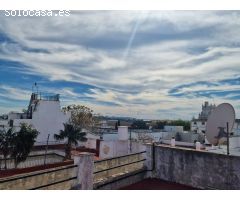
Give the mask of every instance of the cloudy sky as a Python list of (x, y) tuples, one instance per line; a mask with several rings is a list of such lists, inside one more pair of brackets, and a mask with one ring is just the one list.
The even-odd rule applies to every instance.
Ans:
[(233, 103), (238, 117), (240, 116), (240, 12), (212, 11), (80, 11), (71, 13), (70, 17), (10, 17), (0, 16), (0, 113), (5, 113), (14, 110), (18, 111), (27, 106), (33, 83), (37, 82), (42, 92), (57, 93), (61, 94), (61, 104), (65, 105), (74, 103), (81, 104), (91, 107), (94, 111), (105, 115), (128, 116), (149, 119), (190, 119), (198, 114), (204, 101), (217, 104), (224, 102)]

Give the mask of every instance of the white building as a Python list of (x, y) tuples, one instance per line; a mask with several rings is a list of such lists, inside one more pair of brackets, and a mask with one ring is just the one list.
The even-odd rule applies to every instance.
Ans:
[[(207, 102), (205, 102), (203, 106), (202, 104), (202, 110), (200, 114), (199, 115), (198, 119), (192, 119), (191, 124), (191, 131), (199, 134), (201, 133), (205, 133), (206, 129), (207, 120), (209, 115), (211, 114), (212, 110), (216, 108), (215, 104), (210, 104)], [(232, 131), (235, 136), (240, 136), (240, 119), (236, 119), (234, 125), (233, 129)]]
[(66, 113), (62, 112), (60, 104), (59, 95), (44, 95), (40, 93), (32, 93), (28, 109), (25, 113), (21, 113), (11, 112), (8, 115), (8, 120), (2, 120), (1, 124), (6, 126), (13, 127), (17, 130), (19, 128), (21, 123), (25, 123), (31, 125), (40, 132), (37, 138), (36, 145), (41, 144), (46, 144), (47, 139), (49, 133), (49, 141), (54, 141), (54, 134), (58, 134), (60, 130), (64, 129), (63, 123), (66, 123), (70, 117), (70, 113)]
[(168, 132), (172, 132), (176, 133), (179, 132), (183, 132), (184, 131), (183, 126), (171, 126), (167, 125), (165, 126), (164, 127), (164, 131)]
[(240, 119), (236, 119), (234, 124), (232, 132), (233, 132), (235, 136), (240, 136)]
[(200, 133), (204, 133), (206, 129), (206, 124), (208, 117), (211, 113), (216, 107), (216, 105), (214, 104), (209, 104), (206, 100), (202, 106), (202, 110), (199, 114), (197, 119), (193, 118), (191, 122), (191, 131), (193, 132)]
[(206, 129), (206, 124), (207, 120), (205, 120), (193, 119), (191, 122), (191, 129), (189, 129), (193, 132), (198, 133), (204, 133)]

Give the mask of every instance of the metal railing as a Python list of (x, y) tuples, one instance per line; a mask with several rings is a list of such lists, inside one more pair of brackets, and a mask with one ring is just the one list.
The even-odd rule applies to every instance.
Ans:
[(58, 94), (47, 93), (39, 92), (40, 93), (35, 93), (32, 95), (32, 99), (35, 100), (40, 100), (55, 101), (59, 101), (60, 97), (60, 95)]

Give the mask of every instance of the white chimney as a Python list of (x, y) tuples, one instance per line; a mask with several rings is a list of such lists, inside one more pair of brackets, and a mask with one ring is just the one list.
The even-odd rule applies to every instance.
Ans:
[(118, 126), (118, 140), (128, 140), (129, 139), (128, 132), (128, 126)]
[(170, 142), (170, 146), (173, 147), (175, 146), (175, 138), (172, 138)]
[(196, 150), (200, 151), (201, 149), (201, 143), (200, 142), (196, 142)]

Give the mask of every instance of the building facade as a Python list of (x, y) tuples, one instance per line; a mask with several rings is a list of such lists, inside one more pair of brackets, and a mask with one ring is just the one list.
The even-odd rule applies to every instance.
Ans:
[(206, 101), (202, 106), (202, 110), (199, 114), (197, 119), (193, 118), (191, 122), (191, 131), (197, 133), (205, 133), (206, 128), (206, 124), (208, 117), (211, 113), (216, 107), (216, 105), (214, 104), (208, 104), (210, 103)]
[(63, 123), (66, 123), (70, 117), (70, 113), (64, 113), (61, 109), (59, 95), (55, 95), (36, 93), (32, 93), (28, 108), (25, 113), (9, 112), (7, 119), (1, 121), (2, 128), (7, 127), (13, 127), (16, 131), (20, 126), (23, 122), (30, 125), (34, 128), (39, 131), (40, 134), (38, 136), (35, 145), (39, 145), (46, 144), (49, 134), (49, 141), (54, 143), (54, 134), (58, 134), (60, 130), (64, 129)]

